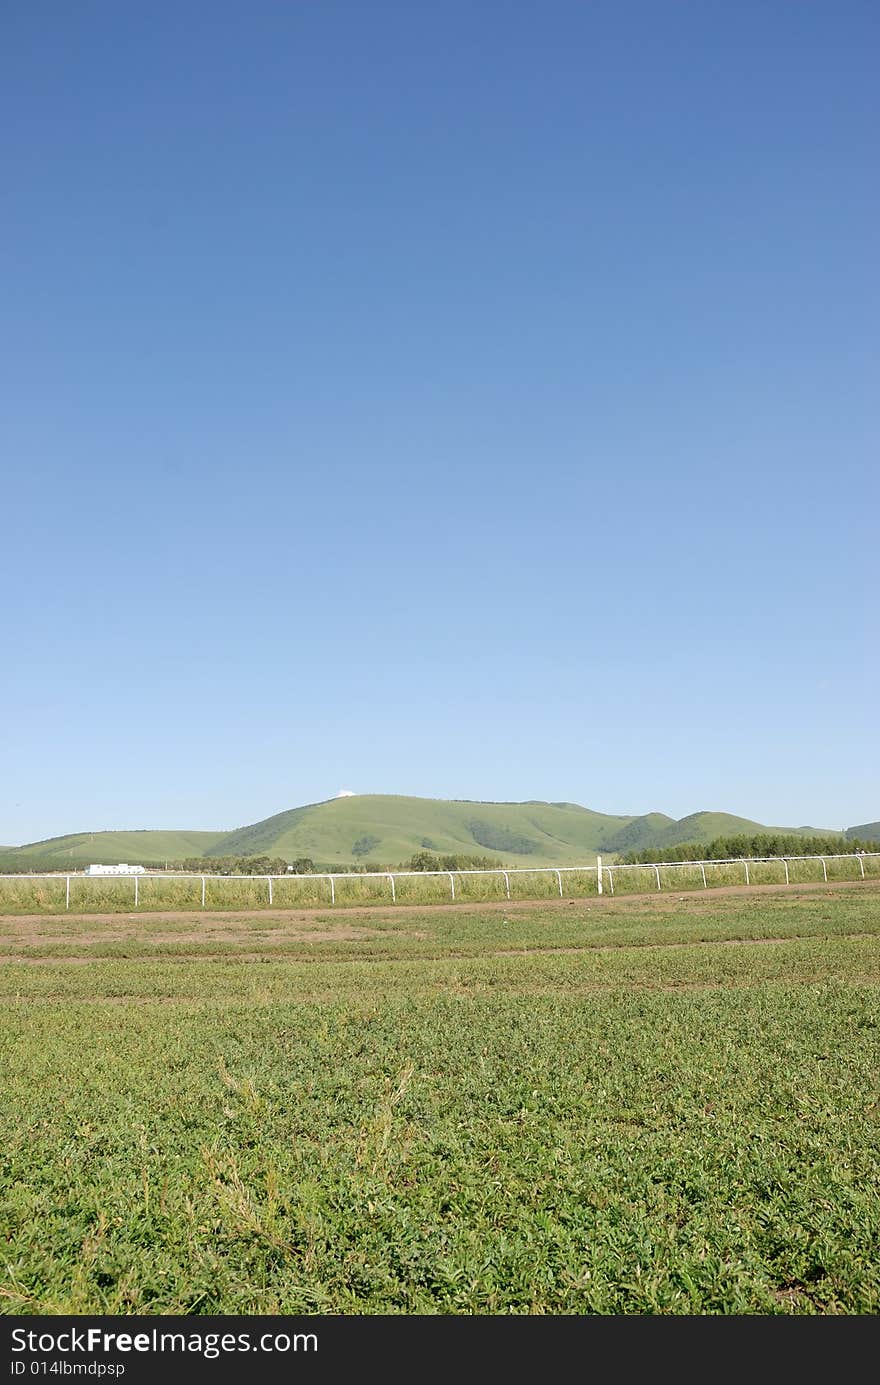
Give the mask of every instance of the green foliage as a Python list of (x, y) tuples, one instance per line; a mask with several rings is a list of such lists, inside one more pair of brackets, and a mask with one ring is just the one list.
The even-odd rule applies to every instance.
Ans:
[(301, 857), (290, 863), (295, 874), (310, 874), (314, 873), (316, 868), (313, 860), (308, 857)]
[(402, 868), (406, 870), (425, 872), (432, 871), (436, 871), (440, 869), (438, 858), (428, 851), (423, 851), (413, 855), (410, 860), (404, 863)]
[(358, 858), (370, 855), (381, 843), (381, 839), (371, 834), (364, 834), (354, 842), (351, 849), (354, 857)]
[(284, 859), (265, 856), (245, 857), (235, 857), (188, 858), (176, 868), (186, 873), (224, 875), (282, 875), (287, 872), (288, 864)]
[(521, 855), (531, 855), (538, 851), (538, 844), (531, 838), (525, 835), (480, 819), (471, 819), (467, 825), (475, 841), (489, 849)]
[(424, 872), (439, 871), (464, 871), (501, 869), (502, 861), (497, 858), (460, 853), (454, 854), (435, 855), (427, 851), (422, 851), (415, 854), (398, 868), (403, 870)]
[(751, 835), (742, 834), (729, 837), (719, 837), (707, 843), (691, 842), (667, 848), (659, 856), (655, 847), (629, 852), (622, 858), (624, 863), (653, 862), (660, 860), (667, 862), (793, 856), (811, 856), (853, 854), (872, 848), (869, 843), (840, 836), (805, 836), (788, 833), (759, 833)]

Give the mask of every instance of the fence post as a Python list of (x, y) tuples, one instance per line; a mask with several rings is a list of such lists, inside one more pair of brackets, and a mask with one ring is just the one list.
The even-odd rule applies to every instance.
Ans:
[(827, 872), (826, 863), (824, 857), (820, 859), (821, 861), (823, 869), (823, 875), (825, 883), (827, 883)]
[(510, 886), (509, 877), (508, 873), (505, 871), (501, 873), (505, 876), (504, 877), (506, 890), (506, 898), (510, 901)]
[(204, 910), (206, 899), (206, 884), (205, 877), (201, 876), (201, 906)]
[(861, 872), (861, 878), (864, 879), (865, 877), (864, 866), (863, 861), (861, 855), (858, 855), (857, 857)]
[(614, 886), (612, 868), (607, 866), (607, 870), (609, 881), (610, 892), (613, 897), (614, 894)]
[(335, 905), (335, 887), (333, 875), (329, 875), (328, 878), (330, 884), (331, 896), (331, 905)]
[(454, 903), (455, 900), (455, 892), (454, 877), (452, 873), (453, 872), (449, 872), (450, 885), (451, 889), (451, 898)]
[(67, 876), (66, 881), (66, 902), (65, 906), (66, 910), (69, 910), (70, 898), (70, 878), (71, 877)]
[(562, 885), (561, 872), (557, 869), (555, 873), (557, 877), (559, 893), (560, 898), (563, 898), (563, 889)]
[(787, 859), (783, 857), (783, 863), (785, 871), (785, 880), (786, 886), (790, 884), (789, 868)]
[(389, 874), (388, 877), (391, 885), (392, 903), (396, 903), (396, 899), (395, 884), (393, 875)]
[(745, 880), (746, 886), (750, 884), (749, 868), (747, 860), (744, 860), (745, 876)]
[(603, 892), (602, 869), (602, 860), (601, 856), (597, 856), (597, 893), (601, 896)]
[(654, 868), (656, 876), (657, 886), (657, 890), (660, 891), (661, 889), (661, 882), (659, 866), (655, 866)]
[(273, 904), (273, 892), (272, 881), (271, 877), (267, 876), (268, 892), (268, 902), (270, 906)]
[(700, 866), (702, 877), (703, 885), (704, 889), (708, 888), (707, 883), (705, 868), (705, 864), (701, 862)]

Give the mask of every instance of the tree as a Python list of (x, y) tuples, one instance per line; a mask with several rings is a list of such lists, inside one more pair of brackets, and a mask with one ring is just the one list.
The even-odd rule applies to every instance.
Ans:
[(365, 834), (356, 840), (352, 846), (352, 853), (356, 858), (367, 856), (380, 845), (380, 839), (370, 834)]

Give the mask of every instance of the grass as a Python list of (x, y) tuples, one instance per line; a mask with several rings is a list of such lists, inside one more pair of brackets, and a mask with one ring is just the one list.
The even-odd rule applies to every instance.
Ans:
[[(802, 884), (880, 878), (880, 855), (859, 857), (853, 855), (825, 859), (825, 867), (820, 858), (788, 860), (788, 882), (793, 885)], [(705, 863), (705, 888), (768, 884), (786, 884), (786, 866), (781, 859), (748, 863), (748, 882), (746, 878), (746, 862)], [(638, 893), (656, 889), (656, 869), (651, 864), (635, 867), (613, 867), (614, 893)], [(692, 863), (677, 863), (659, 867), (661, 890), (704, 888), (701, 867)]]
[(226, 834), (221, 832), (159, 830), (103, 831), (72, 834), (43, 840), (23, 846), (0, 848), (0, 871), (3, 855), (21, 865), (32, 859), (48, 869), (78, 868), (93, 862), (115, 863), (125, 861), (132, 864), (180, 861), (190, 857), (202, 856)]
[(860, 1314), (880, 1311), (880, 889), (865, 888), (753, 895), (608, 899), (487, 911), (476, 905), (421, 912), (322, 913), (304, 919), (211, 912), (201, 918), (0, 919), (0, 1225), (3, 1235), (0, 1304), (13, 1313), (656, 1313)]
[[(327, 877), (273, 877), (271, 897), (266, 877), (205, 877), (205, 907), (210, 909), (317, 908), (335, 902), (336, 908), (393, 903), (388, 875), (365, 875), (352, 878), (334, 877), (333, 892)], [(402, 905), (449, 903), (454, 888), (457, 903), (559, 898), (559, 881), (552, 869), (528, 871), (475, 874), (423, 875), (395, 879), (394, 902)], [(0, 913), (42, 914), (67, 912), (66, 877), (49, 878), (22, 876), (0, 878)], [(130, 913), (135, 907), (135, 877), (71, 877), (70, 912)], [(137, 909), (141, 912), (203, 909), (200, 877), (140, 876), (137, 883)], [(861, 858), (853, 856), (826, 860), (825, 872), (819, 860), (790, 861), (788, 867), (790, 884), (830, 881), (860, 880), (862, 867), (867, 878), (880, 878), (880, 854)], [(654, 892), (657, 882), (655, 866), (613, 867), (612, 879), (606, 869), (603, 875), (604, 889), (614, 895)], [(703, 889), (703, 876), (698, 865), (683, 863), (659, 867), (661, 891)], [(598, 894), (595, 868), (565, 871), (562, 875), (562, 893), (569, 898), (586, 898)], [(745, 884), (745, 865), (740, 862), (705, 865), (706, 889)], [(785, 884), (785, 868), (780, 860), (748, 865), (751, 884)]]

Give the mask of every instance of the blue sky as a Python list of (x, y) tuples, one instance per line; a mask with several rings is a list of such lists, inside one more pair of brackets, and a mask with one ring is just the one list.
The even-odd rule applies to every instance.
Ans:
[(877, 740), (878, 622), (878, 8), (872, 3), (566, 3), (200, 3), (36, 5), (10, 0), (0, 20), (0, 155), (4, 169), (0, 555), (6, 654), (0, 686), (0, 843), (110, 827), (228, 828), (346, 789), (446, 797), (569, 800), (610, 812), (728, 810), (773, 823), (840, 827), (880, 817)]

